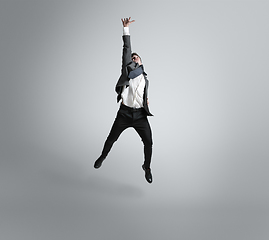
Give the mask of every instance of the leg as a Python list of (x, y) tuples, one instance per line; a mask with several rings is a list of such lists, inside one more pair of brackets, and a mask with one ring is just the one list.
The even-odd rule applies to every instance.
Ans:
[(119, 111), (115, 120), (113, 124), (109, 134), (105, 142), (102, 152), (101, 157), (102, 155), (105, 159), (106, 157), (110, 151), (114, 143), (118, 139), (120, 135), (124, 130), (130, 126), (128, 120), (130, 120)]
[(111, 149), (115, 141), (117, 141), (117, 140), (120, 135), (125, 129), (129, 127), (128, 120), (124, 115), (119, 112), (121, 111), (119, 111), (115, 120), (113, 124), (110, 132), (105, 142), (102, 152), (101, 156), (96, 160), (94, 164), (94, 168), (100, 168), (103, 162), (107, 156)]
[(152, 147), (153, 143), (152, 138), (152, 133), (150, 125), (146, 116), (135, 121), (134, 128), (137, 132), (141, 138), (144, 145), (144, 165), (146, 169), (150, 169), (150, 166), (152, 154)]

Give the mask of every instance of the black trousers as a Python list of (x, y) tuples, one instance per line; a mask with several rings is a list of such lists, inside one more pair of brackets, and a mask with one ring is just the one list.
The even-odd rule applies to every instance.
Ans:
[(104, 147), (102, 151), (102, 157), (106, 157), (110, 151), (113, 145), (117, 140), (122, 132), (129, 127), (133, 127), (139, 135), (144, 145), (144, 164), (146, 168), (150, 168), (151, 159), (152, 153), (152, 145), (153, 145), (151, 128), (147, 118), (146, 112), (145, 112), (144, 108), (134, 109), (127, 106), (121, 104), (120, 109), (119, 109), (116, 117), (110, 132), (105, 142)]

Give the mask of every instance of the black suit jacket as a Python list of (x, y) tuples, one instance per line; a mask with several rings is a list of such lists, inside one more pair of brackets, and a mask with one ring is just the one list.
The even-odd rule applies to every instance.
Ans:
[[(132, 61), (131, 53), (131, 46), (130, 35), (123, 35), (123, 49), (122, 62), (122, 66), (121, 75), (116, 85), (115, 90), (117, 93), (117, 102), (119, 102), (121, 98), (121, 94), (123, 89), (123, 86), (127, 85), (128, 87), (130, 78), (128, 76), (130, 72), (136, 69), (141, 66), (139, 64)], [(143, 106), (148, 116), (154, 116), (150, 113), (149, 108), (147, 102), (148, 90), (149, 82), (147, 78), (147, 74), (143, 71), (143, 73), (145, 80), (145, 85), (143, 99)]]

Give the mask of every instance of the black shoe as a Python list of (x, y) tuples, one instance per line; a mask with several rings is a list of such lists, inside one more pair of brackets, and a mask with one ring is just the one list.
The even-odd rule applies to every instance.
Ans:
[(94, 169), (95, 168), (97, 169), (101, 167), (102, 163), (105, 159), (105, 157), (101, 156), (95, 161), (94, 165)]
[(142, 165), (142, 168), (145, 172), (145, 176), (146, 180), (150, 183), (152, 183), (153, 179), (152, 178), (151, 169), (150, 168), (146, 169), (144, 165)]

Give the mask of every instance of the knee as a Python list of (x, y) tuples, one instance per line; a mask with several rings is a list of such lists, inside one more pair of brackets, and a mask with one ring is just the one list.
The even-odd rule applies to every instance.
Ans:
[(119, 139), (120, 135), (121, 134), (114, 134), (110, 133), (107, 137), (106, 141), (113, 143), (115, 142)]
[(144, 139), (143, 142), (144, 146), (148, 148), (152, 148), (153, 144), (153, 143), (152, 139)]
[(106, 140), (106, 142), (112, 144), (117, 141), (117, 138), (108, 137)]

